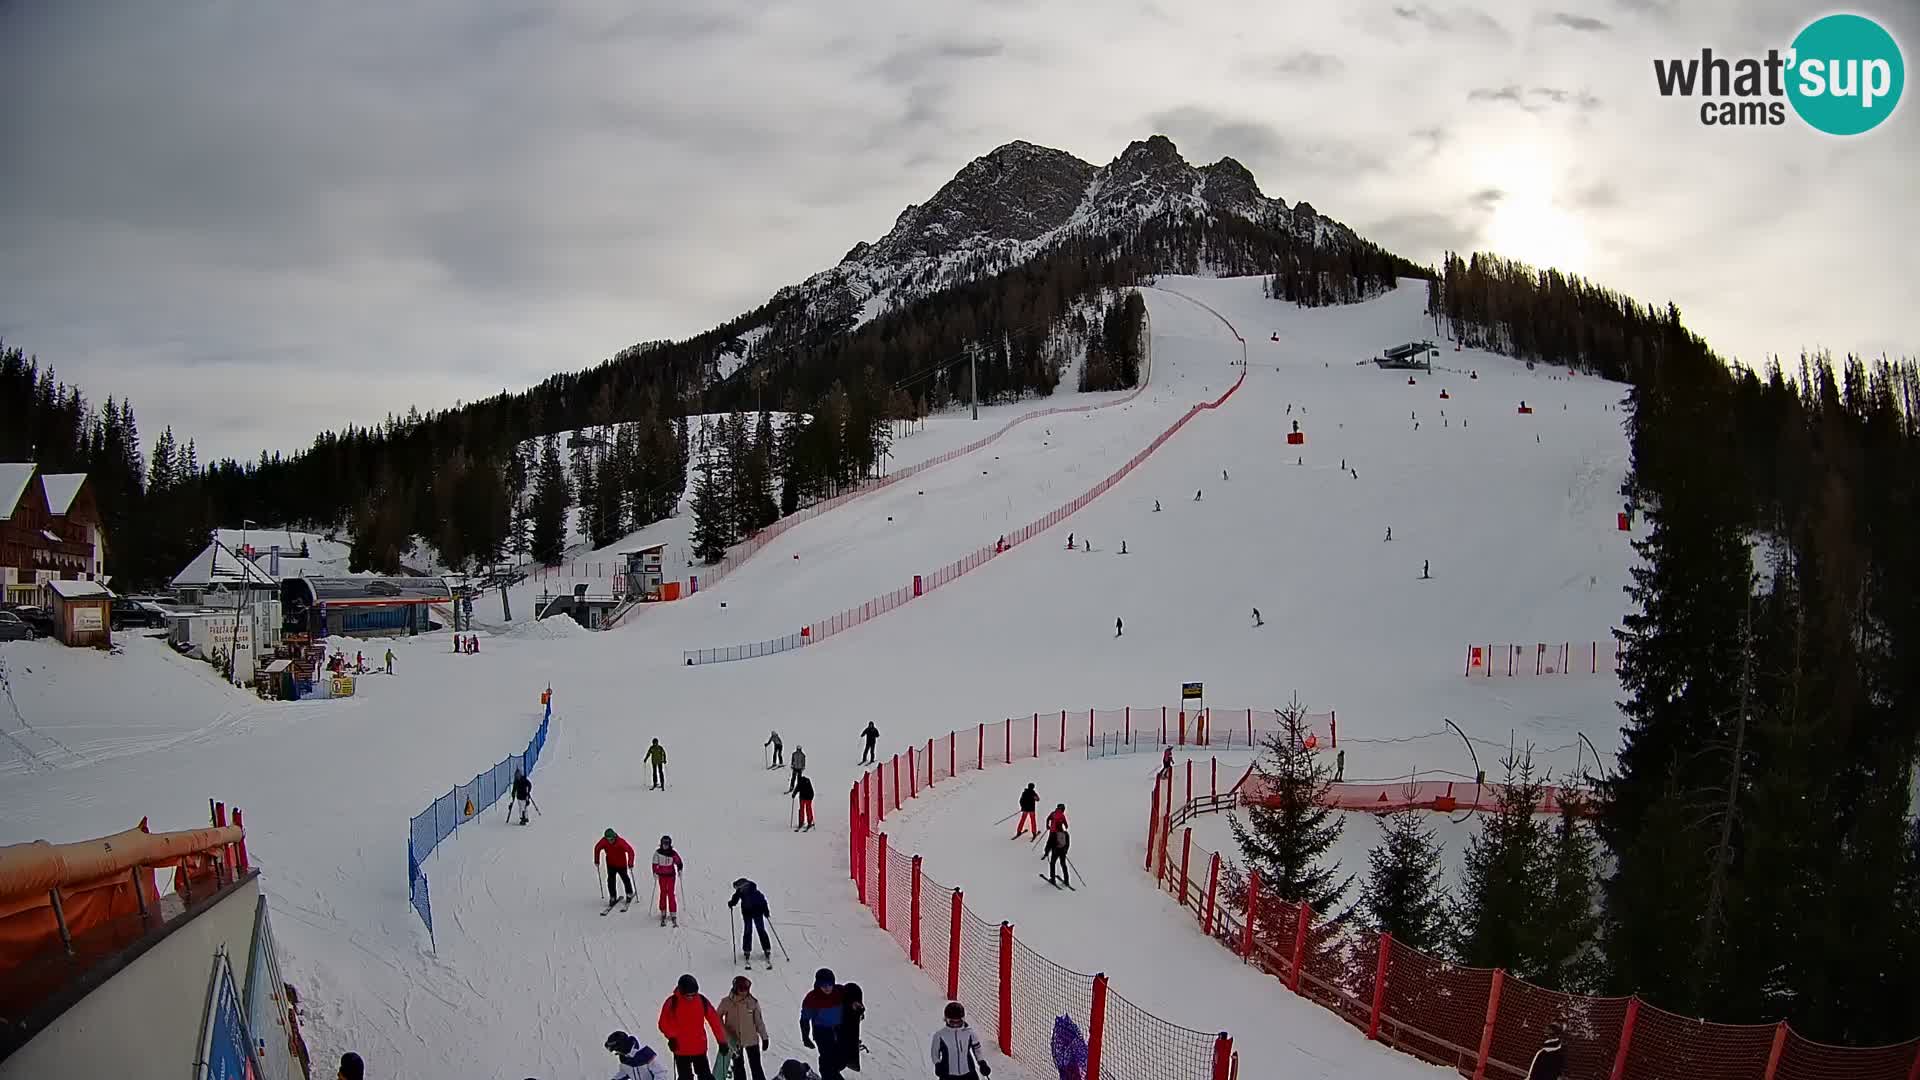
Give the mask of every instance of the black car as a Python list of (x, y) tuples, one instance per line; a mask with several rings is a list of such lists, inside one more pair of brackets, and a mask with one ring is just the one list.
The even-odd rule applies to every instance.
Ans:
[(31, 626), (11, 610), (0, 610), (0, 641), (31, 640), (39, 636)]
[(152, 605), (128, 598), (121, 597), (113, 599), (110, 606), (111, 628), (118, 630), (134, 627), (139, 628), (152, 628), (165, 627), (167, 620), (164, 612)]
[(0, 606), (0, 610), (11, 613), (28, 626), (36, 637), (52, 636), (54, 629), (53, 619), (50, 614), (42, 609), (30, 606), (9, 604)]

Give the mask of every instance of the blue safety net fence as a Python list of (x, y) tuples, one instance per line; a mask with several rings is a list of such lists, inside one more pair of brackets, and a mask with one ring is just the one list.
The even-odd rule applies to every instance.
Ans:
[(440, 842), (448, 838), (461, 826), (479, 817), (503, 795), (508, 794), (515, 771), (520, 770), (530, 777), (546, 742), (551, 718), (550, 692), (540, 724), (523, 752), (509, 756), (438, 798), (426, 810), (410, 819), (408, 842), (408, 870), (410, 905), (420, 915), (432, 941), (433, 925), (428, 880), (422, 864)]

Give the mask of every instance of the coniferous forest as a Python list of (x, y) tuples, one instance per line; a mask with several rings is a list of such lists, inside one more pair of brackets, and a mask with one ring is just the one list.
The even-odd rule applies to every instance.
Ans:
[[(1525, 749), (1504, 763), (1509, 799), (1480, 825), (1455, 894), (1437, 880), (1434, 837), (1410, 819), (1388, 821), (1361, 888), (1358, 917), (1467, 965), (1503, 967), (1537, 984), (1579, 993), (1637, 995), (1666, 1011), (1728, 1023), (1790, 1021), (1805, 1038), (1860, 1046), (1905, 1041), (1920, 1031), (1920, 822), (1915, 815), (1915, 763), (1920, 750), (1920, 368), (1912, 362), (1809, 355), (1759, 371), (1727, 364), (1684, 327), (1677, 308), (1645, 306), (1571, 276), (1483, 255), (1447, 258), (1428, 295), (1435, 323), (1468, 344), (1622, 380), (1632, 469), (1622, 494), (1640, 537), (1622, 625), (1621, 734), (1615, 767), (1596, 779), (1594, 817), (1544, 820), (1529, 813), (1540, 779)], [(1279, 744), (1261, 758), (1268, 783), (1307, 791), (1327, 778)], [(1314, 833), (1303, 825), (1297, 837), (1263, 837), (1246, 851), (1259, 864), (1277, 850), (1316, 852)], [(1307, 881), (1338, 872), (1310, 862), (1291, 871)]]

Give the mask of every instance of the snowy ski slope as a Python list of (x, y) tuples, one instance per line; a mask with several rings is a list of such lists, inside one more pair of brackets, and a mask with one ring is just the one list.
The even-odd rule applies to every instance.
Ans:
[[(1612, 521), (1625, 462), (1618, 387), (1476, 353), (1443, 351), (1440, 363), (1480, 373), (1407, 376), (1354, 363), (1394, 343), (1433, 334), (1416, 284), (1356, 307), (1306, 311), (1263, 299), (1257, 279), (1167, 279), (1145, 293), (1153, 318), (1154, 385), (1132, 405), (1022, 426), (992, 447), (798, 526), (720, 585), (600, 636), (522, 630), (485, 637), (480, 656), (453, 656), (443, 635), (400, 643), (397, 676), (366, 677), (354, 699), (287, 706), (231, 694), (153, 641), (136, 640), (117, 658), (69, 653), (43, 642), (2, 646), (19, 713), (0, 705), (0, 723), (38, 754), (0, 739), (0, 842), (100, 835), (152, 813), (156, 828), (195, 824), (209, 794), (244, 807), (289, 970), (310, 1010), (308, 1038), (318, 1058), (357, 1048), (381, 1076), (570, 1078), (604, 1075), (603, 1036), (617, 1026), (653, 1039), (658, 1005), (684, 970), (717, 997), (731, 974), (725, 883), (744, 874), (767, 890), (792, 963), (753, 974), (781, 1058), (798, 1052), (797, 999), (820, 964), (868, 990), (870, 1076), (921, 1076), (939, 993), (856, 904), (845, 872), (845, 802), (864, 722), (878, 722), (883, 755), (948, 730), (1036, 710), (1175, 702), (1181, 680), (1205, 680), (1209, 702), (1337, 707), (1349, 778), (1469, 767), (1457, 742), (1359, 743), (1435, 732), (1445, 716), (1482, 739), (1562, 746), (1582, 731), (1604, 750), (1616, 743), (1612, 676), (1465, 680), (1460, 669), (1467, 642), (1602, 639), (1621, 614), (1630, 549)], [(1116, 990), (1178, 1024), (1233, 1031), (1250, 1075), (1410, 1076), (1426, 1067), (1380, 1049), (1202, 942), (1139, 872), (1145, 761), (1049, 762), (1034, 777), (1075, 809), (1077, 863), (1096, 888), (1088, 895), (1055, 894), (991, 822), (1005, 813), (1025, 776), (1002, 769), (935, 795), (900, 822), (937, 878), (968, 887), (970, 906), (1015, 921), (1026, 944), (1072, 967), (1110, 972)], [(1223, 408), (1200, 414), (1120, 485), (1051, 532), (922, 599), (817, 646), (757, 661), (682, 668), (681, 649), (774, 636), (910, 580), (1075, 496), (1236, 375), (1240, 343), (1198, 300), (1215, 307), (1248, 339), (1248, 380)], [(406, 819), (448, 788), (525, 744), (549, 682), (557, 700), (553, 733), (534, 780), (543, 814), (524, 830), (489, 819), (462, 828), (428, 860), (439, 937), (435, 952), (405, 902)], [(658, 928), (640, 910), (601, 919), (590, 845), (610, 825), (644, 851), (667, 832), (689, 862), (680, 929)], [(818, 831), (791, 833), (783, 775), (761, 768), (768, 729), (807, 749), (820, 794)], [(640, 753), (655, 735), (669, 749), (669, 791), (648, 793)], [(1094, 539), (1093, 553), (1065, 550), (1067, 532)], [(1308, 434), (1304, 448), (1284, 445), (1291, 418)]]

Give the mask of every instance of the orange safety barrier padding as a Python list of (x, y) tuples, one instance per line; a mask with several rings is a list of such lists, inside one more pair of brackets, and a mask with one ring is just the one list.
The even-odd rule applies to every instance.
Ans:
[(681, 583), (677, 580), (662, 583), (662, 601), (674, 601), (680, 598), (681, 592)]
[(136, 828), (93, 840), (64, 844), (52, 844), (42, 841), (0, 847), (0, 911), (22, 899), (37, 896), (44, 900), (47, 892), (56, 887), (76, 886), (121, 874), (135, 866), (171, 867), (199, 853), (216, 852), (228, 845), (244, 841), (244, 829), (231, 826), (152, 834)]

